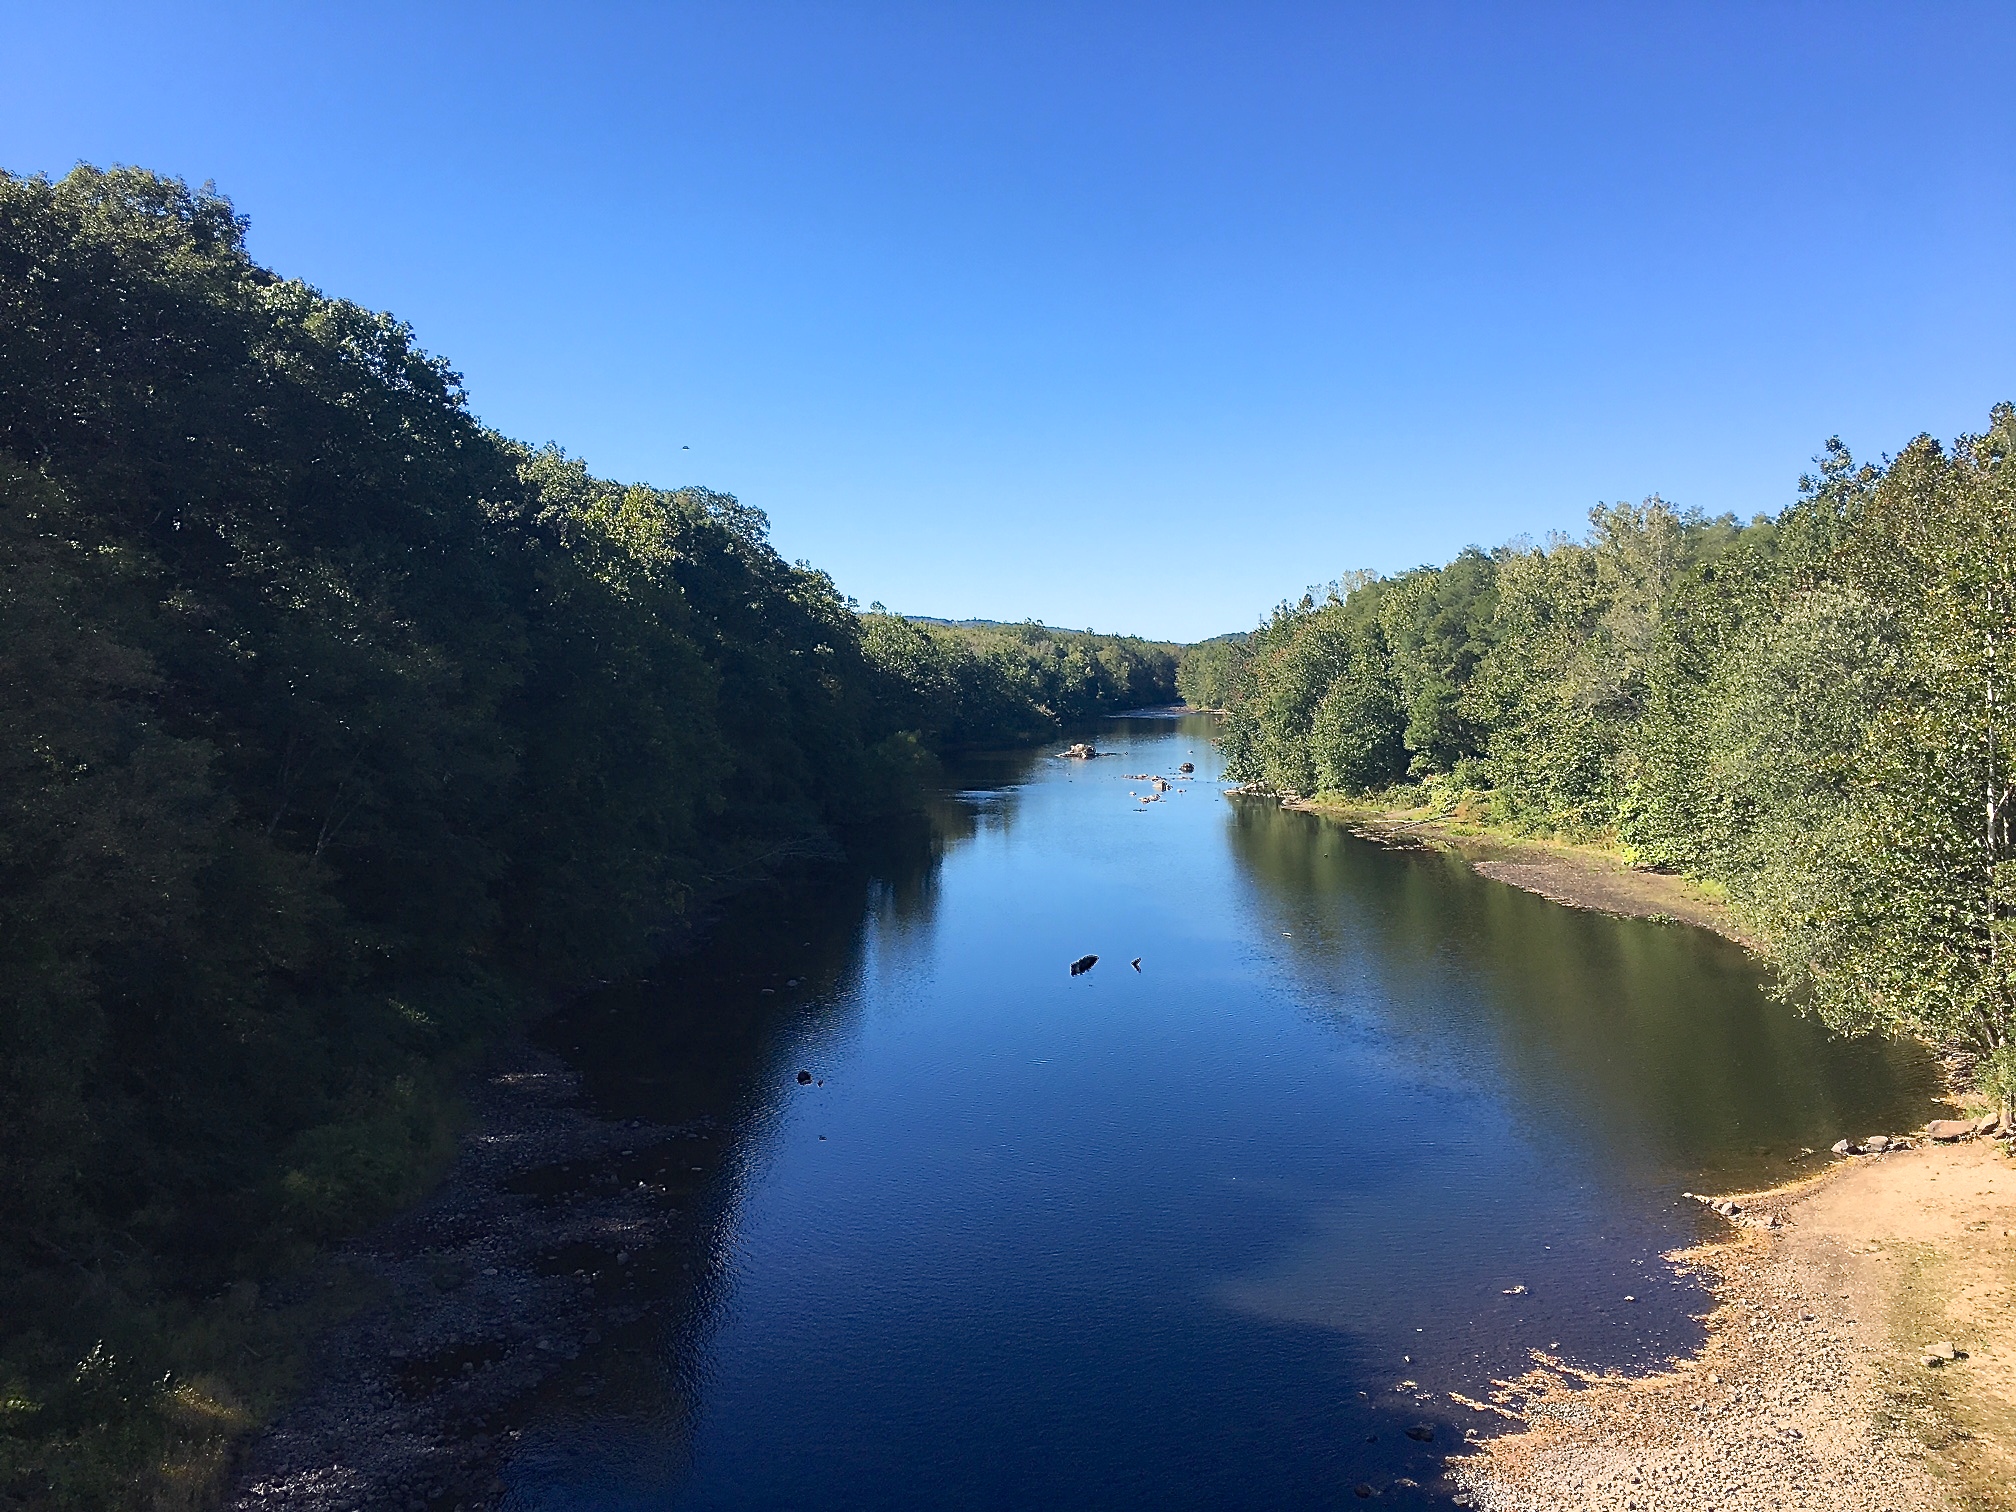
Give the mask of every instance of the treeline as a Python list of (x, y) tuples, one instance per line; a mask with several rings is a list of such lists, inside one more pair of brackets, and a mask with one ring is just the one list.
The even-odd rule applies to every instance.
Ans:
[(1648, 502), (1595, 509), (1585, 537), (1462, 552), (1450, 563), (1384, 578), (1362, 573), (1279, 609), (1252, 635), (1191, 650), (1178, 677), (1190, 701), (1228, 709), (1222, 735), (1232, 776), (1280, 793), (1344, 795), (1567, 838), (1614, 842), (1639, 863), (1686, 872), (1721, 886), (1792, 997), (1841, 1030), (1913, 1033), (1976, 1058), (1979, 1079), (2006, 1100), (2016, 1079), (2010, 1041), (2016, 1022), (2016, 854), (2011, 837), (2012, 751), (2016, 751), (2016, 409), (1998, 405), (1985, 432), (1945, 448), (1924, 436), (1881, 465), (1858, 464), (1834, 441), (1791, 508), (1744, 524)]
[(863, 644), (883, 678), (884, 695), (876, 716), (890, 727), (924, 731), (946, 748), (1007, 744), (1039, 738), (1060, 728), (1116, 710), (1175, 703), (1179, 647), (1126, 637), (1057, 630), (1035, 623), (1007, 626), (944, 625), (873, 611), (863, 619)]
[(696, 907), (823, 835), (907, 805), (934, 748), (1023, 737), (1160, 691), (1173, 675), (1169, 649), (1030, 630), (989, 642), (857, 615), (825, 575), (772, 550), (762, 514), (721, 493), (618, 485), (483, 428), (469, 412), (458, 378), (401, 324), (257, 267), (227, 201), (137, 170), (79, 170), (60, 181), (0, 176), (0, 1145), (0, 1503), (152, 1505), (143, 1467), (244, 1418), (228, 1387), (243, 1366), (216, 1299), (415, 1193), (447, 1148), (450, 1073), (490, 1033), (551, 996), (633, 969)]

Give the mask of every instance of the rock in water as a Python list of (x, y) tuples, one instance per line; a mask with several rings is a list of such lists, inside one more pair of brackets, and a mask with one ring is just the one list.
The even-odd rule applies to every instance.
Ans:
[(1863, 1143), (1865, 1148), (1870, 1151), (1880, 1153), (1887, 1149), (1891, 1142), (1887, 1136), (1881, 1135), (1867, 1137)]
[(1838, 1141), (1831, 1147), (1832, 1153), (1841, 1156), (1848, 1156), (1854, 1153), (1854, 1147), (1846, 1138)]
[(1088, 954), (1077, 959), (1069, 966), (1070, 973), (1073, 977), (1087, 972), (1095, 966), (1099, 958), (1096, 954)]
[(1194, 764), (1186, 761), (1178, 766), (1179, 772), (1187, 774), (1194, 772)]
[(808, 1085), (814, 1080), (809, 1070), (801, 1069), (796, 1074), (796, 1079), (799, 1085)]
[(1972, 1120), (1934, 1120), (1927, 1125), (1927, 1134), (1932, 1140), (1945, 1142), (1958, 1140), (1973, 1135), (1976, 1129)]
[(1137, 973), (1141, 971), (1141, 958), (1136, 957), (1132, 960), (1130, 964)]

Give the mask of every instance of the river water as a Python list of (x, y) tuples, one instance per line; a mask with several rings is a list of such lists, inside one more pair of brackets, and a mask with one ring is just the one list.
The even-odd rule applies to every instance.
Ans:
[[(1758, 971), (1729, 942), (1692, 929), (1578, 913), (1489, 880), (1436, 853), (1384, 850), (1315, 817), (1224, 794), (1205, 717), (1113, 720), (1096, 737), (1118, 755), (1083, 763), (1027, 751), (966, 764), (931, 809), (796, 888), (749, 901), (699, 954), (668, 963), (658, 981), (590, 998), (548, 1028), (602, 1112), (688, 1132), (695, 1218), (691, 1246), (624, 1271), (626, 1285), (675, 1293), (658, 1321), (599, 1343), (607, 1386), (590, 1400), (557, 1394), (528, 1421), (505, 1475), (512, 1509), (1293, 1509), (1367, 1505), (1447, 1505), (1441, 1457), (1500, 1420), (1465, 1406), (1543, 1351), (1580, 1366), (1629, 1369), (1694, 1347), (1707, 1295), (1661, 1256), (1717, 1223), (1681, 1191), (1794, 1175), (1837, 1138), (1922, 1124), (1938, 1082), (1925, 1057), (1882, 1044), (1838, 1042), (1763, 996)], [(1178, 781), (1153, 804), (1144, 772)]]

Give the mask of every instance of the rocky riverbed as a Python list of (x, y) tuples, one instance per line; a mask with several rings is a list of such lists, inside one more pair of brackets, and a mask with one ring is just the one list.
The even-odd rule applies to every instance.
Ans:
[(2008, 1508), (2016, 1503), (2016, 1161), (1989, 1140), (1845, 1158), (1824, 1176), (1799, 1188), (1720, 1199), (1737, 1205), (1721, 1238), (1673, 1258), (1706, 1274), (1717, 1298), (1707, 1345), (1699, 1355), (1651, 1378), (1589, 1377), (1543, 1357), (1527, 1377), (1501, 1383), (1494, 1406), (1524, 1418), (1525, 1426), (1452, 1463), (1450, 1475), (1467, 1504), (1492, 1512), (1530, 1512), (1567, 1507), (1643, 1512), (1741, 1512), (1764, 1508), (1860, 1512)]
[(294, 1286), (362, 1287), (378, 1299), (320, 1340), (311, 1359), (308, 1390), (245, 1451), (227, 1504), (243, 1512), (349, 1512), (359, 1508), (472, 1509), (493, 1505), (504, 1491), (498, 1472), (529, 1409), (556, 1399), (591, 1399), (647, 1352), (633, 1343), (674, 1320), (665, 1315), (696, 1288), (669, 1284), (663, 1272), (702, 1264), (706, 1201), (724, 1146), (709, 1123), (677, 1128), (598, 1120), (579, 1109), (574, 1075), (561, 1063), (521, 1042), (494, 1063), (473, 1091), (473, 1120), (451, 1177), (427, 1202), (344, 1249)]

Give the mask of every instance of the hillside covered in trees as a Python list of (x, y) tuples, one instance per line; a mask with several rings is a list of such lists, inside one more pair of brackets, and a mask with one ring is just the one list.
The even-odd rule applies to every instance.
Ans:
[(1593, 510), (1585, 537), (1478, 550), (1390, 578), (1361, 573), (1282, 606), (1250, 636), (1192, 649), (1178, 677), (1189, 701), (1228, 709), (1222, 736), (1232, 776), (1270, 791), (1417, 807), (1523, 831), (1617, 844), (1637, 863), (1686, 872), (1721, 886), (1792, 997), (1844, 1031), (1911, 1032), (1974, 1059), (1977, 1077), (2006, 1100), (2015, 1082), (2016, 853), (2011, 831), (2016, 720), (2016, 408), (2000, 405), (1985, 432), (1946, 448), (1923, 436), (1880, 465), (1859, 464), (1835, 441), (1791, 508), (1747, 523), (1674, 510), (1659, 499)]
[(80, 169), (59, 182), (0, 175), (0, 1133), (0, 1495), (101, 1506), (163, 1439), (190, 1368), (216, 1364), (215, 1298), (412, 1195), (446, 1148), (451, 1074), (487, 1036), (553, 997), (638, 967), (695, 909), (795, 851), (905, 806), (936, 751), (1034, 738), (1101, 711), (1173, 698), (1174, 648), (1030, 627), (981, 633), (858, 614), (824, 574), (772, 550), (763, 514), (720, 492), (621, 485), (487, 430), (471, 414), (456, 375), (401, 324), (257, 267), (229, 202), (142, 171)]

